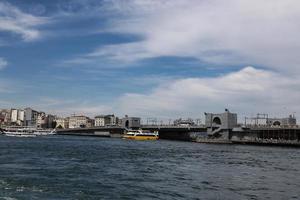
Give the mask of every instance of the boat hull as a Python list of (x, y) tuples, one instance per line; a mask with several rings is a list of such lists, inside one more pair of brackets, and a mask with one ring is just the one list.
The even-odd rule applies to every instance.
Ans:
[(6, 136), (13, 137), (36, 137), (36, 135), (32, 134), (22, 134), (18, 133), (20, 134), (16, 133), (12, 133), (8, 132), (3, 134)]
[(56, 134), (55, 129), (51, 130), (42, 129), (28, 128), (24, 128), (14, 127), (3, 131), (2, 133), (7, 136), (22, 137), (30, 137), (43, 136), (52, 135)]
[(123, 136), (124, 139), (137, 140), (157, 140), (160, 138), (157, 136), (149, 136), (135, 135), (137, 136), (131, 135), (127, 135)]

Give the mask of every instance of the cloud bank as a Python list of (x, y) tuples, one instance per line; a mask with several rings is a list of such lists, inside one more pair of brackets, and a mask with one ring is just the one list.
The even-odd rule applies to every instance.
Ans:
[(112, 14), (109, 26), (104, 31), (123, 34), (131, 34), (139, 36), (141, 40), (134, 42), (110, 45), (96, 49), (77, 59), (84, 62), (99, 58), (126, 62), (133, 62), (148, 58), (153, 58), (163, 56), (194, 57), (204, 62), (221, 65), (249, 65), (262, 66), (285, 73), (300, 73), (299, 67), (300, 61), (298, 54), (300, 50), (300, 39), (298, 35), (300, 28), (298, 24), (300, 20), (300, 2), (296, 0), (268, 0), (264, 1), (254, 0), (230, 0), (226, 1), (218, 0), (205, 1), (201, 0), (155, 0), (151, 1), (143, 0), (131, 0), (127, 1), (111, 1), (105, 8), (110, 10)]
[(277, 73), (250, 67), (246, 67), (239, 71), (211, 78), (188, 78), (176, 80), (161, 85), (150, 92), (145, 94), (129, 93), (120, 98), (118, 102), (119, 107), (118, 110), (134, 115), (148, 117), (154, 116), (169, 117), (173, 116), (194, 117), (202, 117), (204, 112), (221, 112), (226, 108), (243, 115), (253, 115), (259, 112), (264, 112), (279, 116), (290, 114), (300, 109), (300, 105), (294, 102), (300, 102), (300, 95), (298, 91), (300, 87), (300, 80), (296, 77), (287, 77)]

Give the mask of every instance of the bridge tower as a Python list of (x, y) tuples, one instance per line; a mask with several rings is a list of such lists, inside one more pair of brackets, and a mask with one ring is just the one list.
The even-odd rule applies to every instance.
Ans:
[(209, 137), (217, 138), (226, 140), (229, 139), (230, 135), (229, 134), (231, 130), (235, 127), (237, 127), (237, 115), (236, 113), (232, 113), (227, 109), (226, 108), (224, 113), (214, 114), (216, 113), (205, 113), (205, 124), (207, 128), (207, 132)]

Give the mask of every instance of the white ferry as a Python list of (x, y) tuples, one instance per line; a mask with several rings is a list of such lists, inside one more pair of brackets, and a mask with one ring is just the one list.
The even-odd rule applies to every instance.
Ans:
[(56, 133), (55, 130), (56, 129), (50, 130), (42, 129), (38, 129), (31, 127), (7, 127), (4, 131), (3, 129), (3, 134), (7, 136), (22, 137), (32, 137), (48, 135), (52, 135)]
[(150, 132), (152, 131), (144, 130), (130, 130), (126, 132), (123, 137), (124, 139), (141, 140), (155, 140), (159, 139), (159, 136), (158, 131)]

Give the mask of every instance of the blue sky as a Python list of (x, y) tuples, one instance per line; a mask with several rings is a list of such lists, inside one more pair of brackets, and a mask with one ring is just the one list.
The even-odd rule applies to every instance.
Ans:
[(163, 118), (189, 117), (200, 118), (206, 111), (222, 112), (225, 107), (244, 115), (253, 115), (257, 112), (266, 112), (278, 116), (299, 111), (300, 95), (294, 93), (300, 89), (299, 75), (300, 69), (298, 26), (300, 5), (296, 0), (280, 1), (244, 1), (230, 0), (225, 3), (219, 0), (194, 0), (190, 1), (176, 0), (131, 0), (127, 1), (117, 0), (70, 0), (66, 1), (46, 0), (1, 0), (0, 5), (0, 107), (24, 107), (28, 106), (65, 116), (72, 113), (92, 115), (106, 113), (127, 114), (148, 117), (156, 116)]

